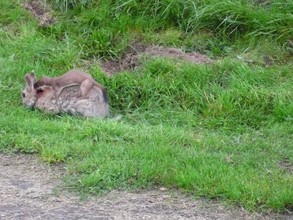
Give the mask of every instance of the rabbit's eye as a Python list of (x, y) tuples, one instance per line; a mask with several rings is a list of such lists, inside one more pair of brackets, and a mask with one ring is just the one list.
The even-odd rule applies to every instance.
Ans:
[(22, 93), (22, 98), (26, 97), (25, 96), (25, 93), (23, 91)]

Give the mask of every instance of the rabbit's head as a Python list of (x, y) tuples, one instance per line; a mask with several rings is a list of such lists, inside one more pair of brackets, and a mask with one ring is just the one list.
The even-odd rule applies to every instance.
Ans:
[(35, 108), (48, 113), (52, 113), (55, 114), (60, 113), (59, 107), (58, 106), (56, 102), (55, 93), (52, 87), (50, 86), (44, 85), (39, 87), (38, 87), (34, 90), (36, 90), (36, 101), (34, 107)]
[(22, 103), (26, 106), (30, 108), (33, 108), (37, 99), (37, 92), (35, 88), (34, 89), (34, 84), (36, 80), (35, 74), (32, 72), (27, 74), (26, 74), (24, 78), (26, 82), (25, 88), (22, 91)]

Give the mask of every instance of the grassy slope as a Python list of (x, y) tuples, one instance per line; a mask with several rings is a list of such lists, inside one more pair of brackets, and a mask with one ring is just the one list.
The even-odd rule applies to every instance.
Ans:
[[(101, 2), (99, 6), (85, 10), (78, 7), (65, 13), (60, 11), (58, 23), (48, 28), (40, 28), (35, 20), (20, 5), (18, 1), (2, 0), (0, 4), (0, 87), (1, 107), (0, 151), (18, 151), (39, 154), (45, 161), (53, 163), (64, 162), (70, 167), (69, 183), (82, 190), (95, 193), (116, 188), (145, 188), (157, 185), (179, 188), (198, 196), (219, 197), (229, 202), (239, 204), (249, 209), (271, 209), (276, 210), (293, 209), (293, 179), (291, 171), (293, 160), (293, 99), (292, 49), (287, 43), (292, 33), (292, 4), (287, 3), (286, 7), (274, 2), (271, 6), (259, 6), (245, 3), (222, 1), (215, 8), (213, 1), (203, 1), (195, 7), (199, 10), (195, 13), (180, 1), (158, 1), (160, 5), (144, 3), (138, 7), (136, 1), (108, 3)], [(57, 75), (71, 68), (84, 67), (108, 88), (113, 113), (123, 113), (122, 121), (106, 120), (87, 120), (66, 116), (52, 116), (23, 108), (20, 103), (20, 90), (24, 85), (23, 74), (34, 69), (38, 74)], [(158, 42), (163, 45), (170, 45), (203, 52), (220, 60), (211, 65), (178, 64), (165, 59), (144, 60), (144, 67), (131, 74), (126, 72), (111, 78), (105, 77), (98, 65), (84, 66), (83, 61), (95, 57), (119, 57), (129, 43), (135, 39), (147, 43)], [(268, 68), (264, 68), (264, 58), (269, 58), (274, 64)], [(270, 23), (275, 18), (280, 24)], [(185, 9), (184, 19), (179, 15)]]

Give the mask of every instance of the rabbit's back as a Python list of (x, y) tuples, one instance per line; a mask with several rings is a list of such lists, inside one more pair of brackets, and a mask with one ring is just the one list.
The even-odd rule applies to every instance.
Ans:
[(75, 115), (79, 115), (89, 117), (102, 117), (100, 118), (106, 117), (109, 113), (109, 106), (108, 102), (107, 95), (105, 91), (96, 86), (92, 87), (86, 97), (78, 97), (79, 91), (79, 85), (71, 85), (64, 88), (61, 93), (59, 97), (56, 99), (56, 103), (59, 108), (61, 112), (66, 112)]

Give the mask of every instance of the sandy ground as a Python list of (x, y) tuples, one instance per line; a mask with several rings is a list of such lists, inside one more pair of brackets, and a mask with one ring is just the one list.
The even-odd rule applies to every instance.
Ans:
[(83, 200), (69, 192), (63, 187), (62, 176), (67, 170), (61, 166), (49, 166), (40, 161), (35, 155), (10, 154), (0, 154), (0, 219), (87, 219), (95, 219), (99, 220), (110, 219), (174, 219), (196, 219), (200, 220), (207, 219), (221, 219), (226, 220), (233, 219), (293, 219), (293, 216), (283, 216), (275, 214), (264, 215), (253, 213), (249, 213), (239, 208), (231, 210), (216, 202), (204, 200), (196, 200), (181, 194), (177, 192), (163, 191), (158, 190), (138, 192), (129, 192), (113, 191), (101, 197), (93, 197)]

